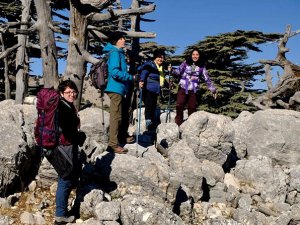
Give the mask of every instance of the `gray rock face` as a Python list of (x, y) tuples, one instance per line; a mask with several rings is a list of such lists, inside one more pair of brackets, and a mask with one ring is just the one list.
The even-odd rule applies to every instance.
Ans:
[(208, 113), (203, 111), (199, 111), (194, 113), (189, 117), (187, 121), (182, 124), (180, 128), (182, 131), (182, 139), (186, 141), (191, 149), (193, 149), (197, 158), (201, 160), (210, 160), (222, 164), (226, 161), (226, 156), (231, 152), (233, 144), (232, 144), (234, 136), (234, 131), (231, 125), (231, 118), (225, 116)]
[(99, 143), (103, 143), (106, 141), (107, 137), (104, 135), (108, 135), (109, 119), (109, 113), (98, 108), (88, 108), (79, 112), (80, 117), (81, 121), (81, 127), (80, 129), (85, 132), (88, 138), (89, 139), (86, 140), (90, 142), (95, 141)]
[[(300, 196), (299, 137), (299, 113), (286, 110), (268, 110), (255, 113), (244, 112), (234, 121), (227, 117), (203, 112), (196, 112), (179, 127), (174, 123), (163, 123), (159, 125), (157, 139), (158, 143), (165, 142), (167, 146), (167, 154), (163, 156), (157, 150), (154, 145), (146, 147), (138, 146), (136, 144), (126, 145), (129, 150), (128, 154), (122, 155), (105, 152), (106, 145), (103, 134), (109, 127), (109, 113), (104, 113), (104, 128), (102, 124), (102, 109), (89, 108), (80, 112), (82, 129), (88, 137), (81, 150), (85, 152), (88, 162), (84, 168), (84, 176), (82, 190), (81, 213), (91, 218), (81, 224), (115, 225), (122, 224), (167, 224), (208, 224), (252, 224), (259, 225), (296, 224), (300, 219)], [(0, 170), (0, 194), (5, 195), (5, 190), (18, 191), (21, 186), (20, 180), (25, 181), (33, 170), (35, 145), (33, 137), (33, 130), (36, 113), (35, 105), (14, 105), (14, 101), (2, 101), (0, 105), (0, 135), (1, 139), (0, 156), (1, 165)], [(51, 187), (50, 191), (54, 196), (57, 175), (50, 164), (44, 158), (37, 178), (37, 187), (28, 187), (33, 193), (27, 196), (26, 204), (32, 204), (39, 199), (36, 195), (40, 187)], [(22, 214), (23, 222), (43, 224), (43, 218), (47, 219), (44, 209), (54, 204), (44, 195), (40, 204), (35, 206), (34, 212), (38, 211), (42, 213)], [(224, 173), (223, 164), (229, 152), (236, 150), (239, 159), (229, 173)], [(20, 200), (20, 195), (16, 196), (12, 195), (0, 201), (2, 208), (10, 207)], [(0, 217), (0, 224), (14, 223), (10, 218)], [(131, 126), (132, 131), (135, 132), (136, 126)], [(71, 208), (72, 196), (68, 204)]]
[(246, 112), (241, 113), (238, 118), (234, 120), (232, 124), (235, 131), (234, 142), (234, 146), (240, 158), (244, 157), (246, 153), (250, 156), (255, 156), (262, 155), (267, 156), (274, 160), (281, 165), (290, 164), (295, 165), (300, 163), (300, 153), (299, 149), (300, 143), (299, 133), (300, 121), (300, 112), (288, 110), (268, 109), (269, 110), (258, 111), (253, 114)]
[(0, 225), (5, 225), (10, 224), (10, 222), (9, 217), (5, 216), (1, 216), (0, 214)]
[(167, 190), (169, 183), (169, 172), (166, 164), (159, 162), (155, 163), (151, 161), (129, 155), (121, 155), (108, 153), (104, 153), (96, 159), (96, 166), (103, 176), (109, 179), (110, 182), (115, 183), (119, 185), (120, 193), (129, 193), (134, 194), (143, 193), (149, 195), (153, 195), (161, 197), (163, 199), (165, 199), (167, 194)]
[(157, 129), (157, 143), (164, 147), (164, 148), (168, 148), (172, 146), (175, 143), (179, 141), (179, 129), (177, 125), (178, 124), (172, 123), (162, 123), (164, 124), (160, 124)]
[(20, 220), (22, 224), (32, 224), (41, 225), (46, 224), (45, 220), (44, 219), (41, 214), (42, 213), (38, 213), (34, 214), (27, 212), (23, 212), (25, 213), (22, 213)]
[[(92, 86), (90, 81), (84, 81), (83, 90), (83, 94), (82, 96), (84, 101), (88, 103), (90, 103), (97, 107), (102, 107), (102, 101), (100, 97), (101, 96), (99, 91), (94, 87)], [(103, 105), (106, 106), (110, 107), (110, 100), (106, 93), (105, 95), (104, 93), (103, 101)]]
[(46, 187), (50, 187), (53, 183), (57, 181), (57, 177), (58, 177), (57, 173), (54, 169), (52, 165), (48, 162), (48, 160), (44, 157), (42, 161), (41, 165), (38, 172), (38, 182), (40, 186), (46, 188)]
[[(189, 190), (191, 196), (197, 201), (202, 197), (202, 187), (203, 177), (201, 163), (199, 159), (195, 157), (194, 151), (189, 147), (187, 145), (184, 141), (180, 141), (174, 145), (169, 149), (168, 155), (171, 172), (169, 192), (176, 193), (181, 185), (184, 185), (191, 190)], [(189, 197), (189, 194), (185, 194)]]
[(86, 195), (85, 194), (83, 201), (80, 205), (80, 210), (83, 215), (90, 216), (94, 215), (94, 210), (97, 204), (98, 204), (103, 201), (104, 197), (103, 195), (104, 195), (103, 191), (99, 190), (93, 190)]
[(253, 157), (248, 160), (239, 160), (234, 170), (234, 176), (240, 180), (240, 182), (247, 186), (251, 187), (259, 192), (262, 198), (266, 202), (284, 202), (286, 198), (287, 192), (287, 186), (286, 182), (287, 176), (280, 167), (273, 167), (272, 162), (269, 158), (260, 156), (255, 158)]
[(184, 222), (178, 216), (173, 213), (167, 208), (166, 208), (164, 204), (157, 201), (157, 199), (149, 197), (139, 198), (129, 196), (121, 202), (121, 219), (123, 225), (133, 225), (131, 224), (140, 225), (156, 225), (160, 224), (169, 225), (184, 225)]
[(119, 219), (120, 218), (121, 210), (121, 206), (120, 202), (116, 201), (111, 201), (113, 202), (101, 202), (95, 206), (95, 214), (97, 219), (101, 221), (115, 221)]
[(215, 186), (217, 182), (223, 182), (225, 174), (221, 166), (221, 165), (218, 164), (211, 161), (205, 160), (204, 160), (201, 165), (202, 167), (202, 173), (203, 175), (206, 179), (207, 184), (211, 186)]
[(29, 172), (32, 166), (32, 151), (34, 143), (33, 138), (33, 126), (36, 115), (34, 106), (24, 105), (15, 105), (13, 100), (0, 102), (0, 144), (1, 142), (0, 151), (0, 172), (1, 176), (0, 181), (1, 185), (0, 190), (0, 194), (3, 196), (9, 194), (9, 190), (21, 189), (21, 180), (25, 182), (30, 176)]
[(238, 222), (238, 224), (256, 225), (260, 225), (267, 224), (259, 221), (255, 213), (249, 212), (248, 210), (242, 209), (236, 209), (233, 214), (233, 219)]
[(300, 192), (300, 165), (299, 165), (295, 167), (290, 171), (290, 189), (293, 190), (297, 190), (297, 192)]

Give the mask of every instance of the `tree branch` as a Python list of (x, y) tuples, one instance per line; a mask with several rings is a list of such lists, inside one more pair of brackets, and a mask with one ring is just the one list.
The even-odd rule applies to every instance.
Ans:
[(70, 40), (70, 43), (74, 44), (76, 49), (81, 56), (85, 59), (85, 61), (89, 62), (93, 64), (97, 63), (100, 60), (94, 57), (87, 51), (81, 47), (77, 44), (77, 40), (73, 38), (74, 39)]
[(80, 0), (81, 4), (85, 5), (86, 4), (90, 5), (96, 8), (101, 11), (102, 10), (106, 8), (110, 5), (111, 5), (116, 1), (114, 0)]
[(113, 12), (113, 16), (112, 13), (98, 13), (92, 14), (89, 16), (91, 20), (96, 21), (106, 21), (112, 19), (112, 17), (120, 17), (125, 15), (127, 16), (137, 14), (143, 14), (148, 13), (154, 11), (156, 6), (153, 4), (147, 6), (134, 9), (114, 10), (111, 12)]
[(6, 49), (6, 51), (0, 53), (0, 59), (2, 59), (6, 57), (13, 51), (19, 47), (21, 46), (19, 44), (15, 44), (15, 45), (11, 47)]
[[(122, 33), (125, 33), (128, 37), (145, 38), (154, 38), (156, 37), (156, 33), (150, 32), (143, 32), (127, 31), (123, 31), (122, 29)], [(107, 35), (106, 35), (100, 31), (103, 29), (93, 26), (89, 25), (88, 28), (88, 30), (90, 30), (94, 32), (98, 37), (105, 40), (108, 39)]]
[(265, 76), (267, 84), (268, 90), (271, 90), (273, 87), (272, 78), (271, 71), (270, 73), (271, 68), (270, 64), (266, 64), (264, 68), (265, 70)]
[(279, 99), (276, 101), (277, 104), (285, 109), (289, 109), (290, 108), (289, 104), (284, 102), (283, 100)]
[(285, 80), (284, 81), (282, 84), (275, 88), (276, 89), (272, 91), (272, 98), (276, 97), (284, 92), (291, 87), (288, 85), (292, 82), (294, 82), (298, 80), (300, 80), (299, 76), (298, 78), (292, 78)]
[(247, 104), (251, 104), (257, 108), (261, 110), (267, 109), (269, 108), (265, 106), (260, 103), (264, 100), (260, 97), (257, 99), (255, 101), (250, 93), (247, 100), (245, 103)]

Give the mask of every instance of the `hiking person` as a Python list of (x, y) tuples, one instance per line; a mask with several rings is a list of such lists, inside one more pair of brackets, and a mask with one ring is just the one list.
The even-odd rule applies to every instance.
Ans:
[[(58, 181), (56, 193), (56, 200), (55, 223), (58, 224), (70, 223), (75, 220), (75, 216), (68, 216), (67, 213), (68, 199), (72, 188), (77, 187), (81, 170), (81, 165), (79, 157), (78, 145), (82, 146), (85, 139), (85, 135), (83, 132), (79, 132), (80, 120), (76, 109), (73, 103), (77, 97), (78, 93), (78, 89), (75, 83), (70, 80), (65, 80), (60, 83), (58, 87), (58, 91), (60, 95), (60, 100), (58, 104), (58, 123), (60, 131), (59, 144), (54, 150), (53, 157), (50, 154), (50, 161), (55, 160), (60, 162), (53, 163), (60, 165), (60, 170), (71, 171), (66, 173), (60, 173), (63, 175), (58, 175)], [(65, 164), (67, 158), (72, 164)], [(60, 156), (56, 155), (60, 152)]]
[(110, 122), (109, 135), (108, 146), (107, 151), (120, 154), (124, 154), (129, 151), (120, 145), (128, 143), (134, 143), (135, 139), (133, 136), (129, 136), (127, 131), (128, 127), (127, 125), (129, 120), (128, 107), (126, 107), (126, 103), (125, 98), (130, 86), (133, 81), (133, 76), (127, 72), (127, 65), (123, 48), (125, 47), (125, 37), (123, 33), (118, 32), (116, 33), (112, 34), (103, 50), (104, 53), (109, 55), (107, 63), (108, 65), (108, 81), (107, 86), (105, 90), (110, 99)]
[(179, 127), (183, 122), (183, 113), (186, 103), (188, 107), (188, 116), (195, 112), (198, 104), (197, 99), (196, 93), (199, 88), (200, 79), (203, 79), (206, 83), (209, 89), (213, 94), (214, 99), (217, 99), (217, 94), (216, 89), (211, 80), (205, 65), (201, 59), (201, 55), (199, 49), (192, 49), (191, 53), (187, 59), (183, 62), (181, 64), (176, 70), (172, 70), (172, 74), (178, 76), (182, 76), (180, 78), (178, 92), (177, 91), (176, 113), (175, 122)]
[[(125, 57), (127, 65), (127, 69), (128, 73), (133, 75), (133, 81), (128, 83), (128, 90), (126, 95), (125, 96), (124, 108), (125, 112), (129, 115), (126, 115), (126, 122), (124, 119), (124, 130), (128, 131), (129, 125), (132, 121), (133, 117), (133, 112), (135, 108), (136, 104), (135, 100), (136, 96), (135, 89), (135, 78), (134, 74), (136, 73), (135, 63), (135, 59), (136, 60), (131, 51), (127, 50), (125, 53)], [(135, 139), (133, 135), (131, 139), (135, 141)], [(126, 138), (126, 133), (125, 136)], [(123, 140), (124, 142), (124, 137)], [(128, 117), (128, 121), (127, 119)]]
[(164, 77), (163, 67), (163, 63), (165, 58), (165, 52), (160, 49), (156, 49), (153, 53), (153, 60), (147, 62), (143, 64), (139, 70), (141, 71), (140, 76), (139, 86), (143, 89), (143, 97), (145, 108), (145, 116), (146, 128), (148, 131), (152, 130), (156, 128), (155, 119), (155, 113), (157, 105), (157, 100), (160, 93), (161, 88), (160, 83), (161, 77)]

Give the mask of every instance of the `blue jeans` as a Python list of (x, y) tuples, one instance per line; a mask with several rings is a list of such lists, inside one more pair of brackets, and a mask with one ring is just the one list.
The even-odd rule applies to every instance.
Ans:
[(68, 201), (69, 196), (72, 189), (72, 180), (68, 179), (64, 179), (60, 177), (58, 179), (58, 183), (56, 193), (56, 211), (55, 215), (58, 217), (65, 217), (67, 213), (67, 209)]
[(81, 168), (80, 164), (78, 160), (78, 148), (77, 146), (73, 146), (73, 155), (72, 153), (73, 159), (73, 169), (71, 174), (70, 174), (65, 178), (58, 176), (58, 181), (56, 193), (56, 211), (55, 215), (58, 217), (65, 217), (67, 216), (67, 212), (68, 200), (72, 188), (77, 188), (78, 185)]

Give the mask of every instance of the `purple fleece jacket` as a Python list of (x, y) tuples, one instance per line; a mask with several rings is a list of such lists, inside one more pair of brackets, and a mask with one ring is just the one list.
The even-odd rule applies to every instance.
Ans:
[(192, 66), (187, 64), (185, 60), (178, 68), (171, 72), (177, 76), (181, 76), (180, 82), (179, 83), (180, 87), (186, 90), (186, 93), (188, 93), (188, 90), (193, 90), (196, 94), (196, 92), (199, 88), (200, 84), (200, 75), (207, 85), (209, 90), (213, 93), (215, 93), (216, 89), (211, 80), (208, 73), (204, 65), (203, 67), (195, 66), (195, 68), (192, 72)]

